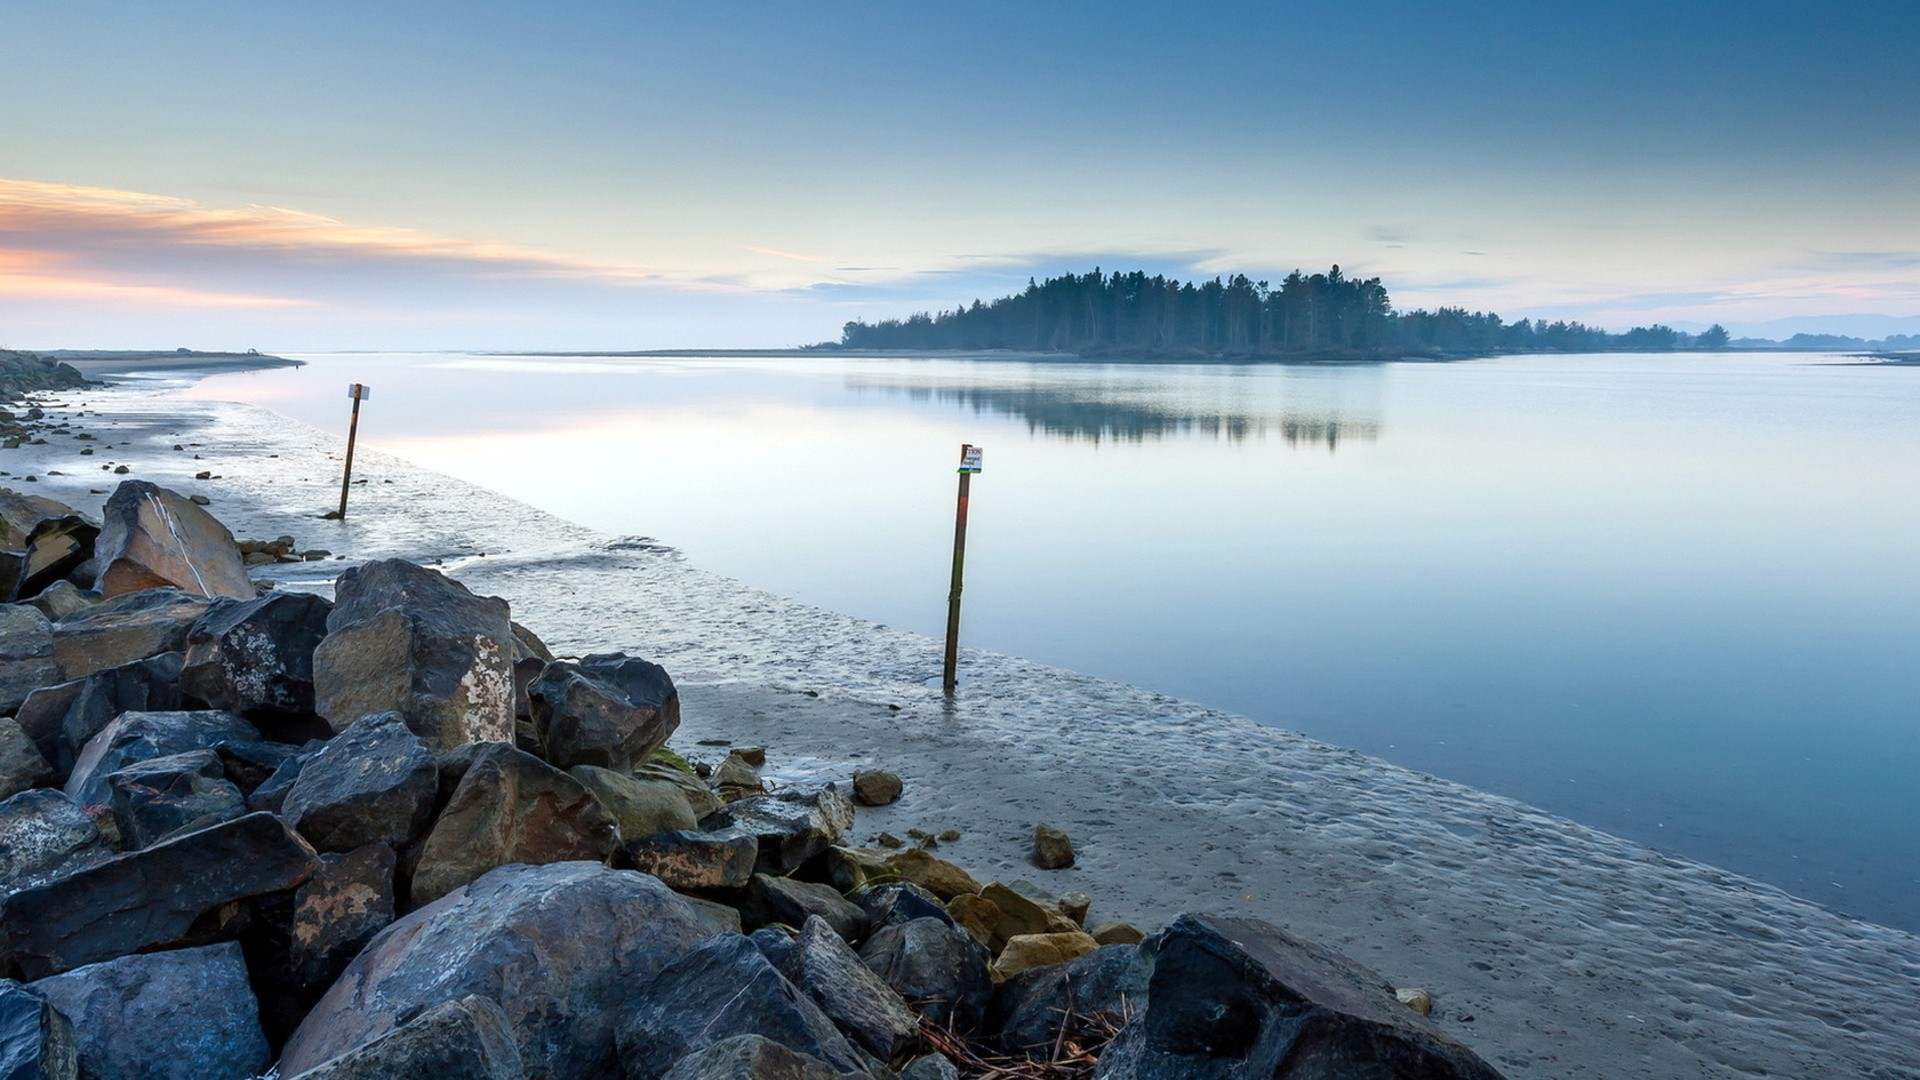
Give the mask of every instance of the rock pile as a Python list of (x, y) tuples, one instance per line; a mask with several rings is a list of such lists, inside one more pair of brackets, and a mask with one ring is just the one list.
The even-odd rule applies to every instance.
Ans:
[(107, 500), (102, 525), (47, 500), (0, 497), (11, 602), (0, 612), (0, 970), (0, 1059), (12, 1075), (52, 1078), (327, 1078), (415, 1077), (695, 1080), (978, 1076), (989, 1058), (1047, 1057), (1092, 1017), (1113, 1041), (1074, 1039), (1079, 1071), (1114, 1080), (1269, 1076), (1492, 1077), (1495, 1073), (1359, 966), (1261, 923), (1186, 916), (1151, 938), (1124, 924), (1088, 925), (1089, 897), (979, 880), (926, 850), (852, 847), (856, 808), (898, 799), (899, 778), (863, 771), (852, 783), (781, 787), (761, 780), (764, 749), (740, 748), (704, 777), (664, 745), (679, 725), (680, 696), (663, 668), (616, 652), (562, 660), (511, 619), (508, 604), (402, 560), (367, 563), (340, 575), (334, 598), (255, 591), (230, 533), (192, 502), (149, 484), (128, 481)]

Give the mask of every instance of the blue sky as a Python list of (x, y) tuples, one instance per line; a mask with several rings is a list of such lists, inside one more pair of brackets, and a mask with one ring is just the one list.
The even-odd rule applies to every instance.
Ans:
[(171, 344), (276, 348), (762, 346), (830, 339), (843, 323), (1010, 292), (1034, 275), (1094, 267), (1271, 276), (1333, 264), (1385, 280), (1400, 306), (1449, 304), (1623, 326), (1651, 321), (1751, 325), (1787, 316), (1920, 315), (1920, 4), (1418, 4), (1414, 3), (823, 5), (0, 3), (0, 34), (17, 60), (0, 101), (0, 342), (33, 347)]

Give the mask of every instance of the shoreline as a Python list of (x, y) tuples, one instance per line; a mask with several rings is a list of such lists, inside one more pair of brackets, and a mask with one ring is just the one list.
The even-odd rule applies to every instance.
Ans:
[[(768, 746), (770, 778), (840, 775), (855, 765), (890, 768), (907, 778), (907, 796), (890, 808), (863, 812), (855, 838), (913, 827), (964, 832), (941, 852), (980, 875), (1092, 893), (1096, 916), (1158, 926), (1183, 909), (1255, 915), (1342, 950), (1400, 984), (1434, 992), (1436, 1020), (1512, 1076), (1920, 1075), (1920, 1055), (1906, 1035), (1920, 1028), (1920, 938), (1849, 918), (1724, 871), (1678, 860), (1517, 803), (1200, 706), (1008, 656), (965, 649), (962, 695), (950, 706), (925, 679), (937, 673), (939, 642), (789, 601), (690, 566), (670, 549), (640, 538), (611, 538), (363, 447), (357, 455), (354, 511), (346, 523), (317, 520), (337, 498), (339, 439), (253, 407), (166, 398), (161, 391), (124, 386), (35, 395), (85, 407), (98, 454), (82, 458), (68, 435), (0, 456), (8, 485), (94, 506), (117, 477), (96, 464), (129, 462), (133, 476), (213, 498), (212, 511), (243, 537), (281, 534), (361, 560), (394, 555), (435, 563), (476, 590), (507, 596), (518, 619), (563, 653), (624, 649), (663, 663), (681, 686), (686, 712), (677, 747), (716, 737)], [(1046, 873), (1024, 864), (1027, 837), (1036, 820), (1066, 827), (1083, 855), (1075, 869)], [(260, 568), (288, 587), (322, 589), (346, 562)]]

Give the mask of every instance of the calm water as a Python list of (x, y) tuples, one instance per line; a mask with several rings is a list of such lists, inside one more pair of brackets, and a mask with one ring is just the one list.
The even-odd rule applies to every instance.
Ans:
[(683, 549), (697, 564), (812, 603), (937, 635), (943, 629), (957, 448), (965, 440), (985, 446), (985, 472), (974, 481), (964, 640), (1196, 699), (1533, 803), (1679, 854), (1731, 867), (1856, 915), (1920, 929), (1920, 370), (1844, 366), (1827, 356), (1566, 356), (1360, 367), (1156, 366), (927, 360), (582, 360), (396, 355), (309, 357), (306, 369), (212, 376), (188, 393), (253, 402), (343, 432), (349, 380), (376, 387), (361, 424), (364, 442), (612, 533), (651, 535)]

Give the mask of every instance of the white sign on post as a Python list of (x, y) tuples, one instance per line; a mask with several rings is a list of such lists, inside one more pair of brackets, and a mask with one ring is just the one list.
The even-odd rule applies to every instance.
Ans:
[(958, 472), (963, 473), (977, 474), (981, 472), (982, 454), (982, 448), (977, 446), (970, 446), (965, 450)]
[(353, 383), (348, 387), (347, 396), (355, 400), (366, 400), (371, 398), (371, 388), (365, 384)]

